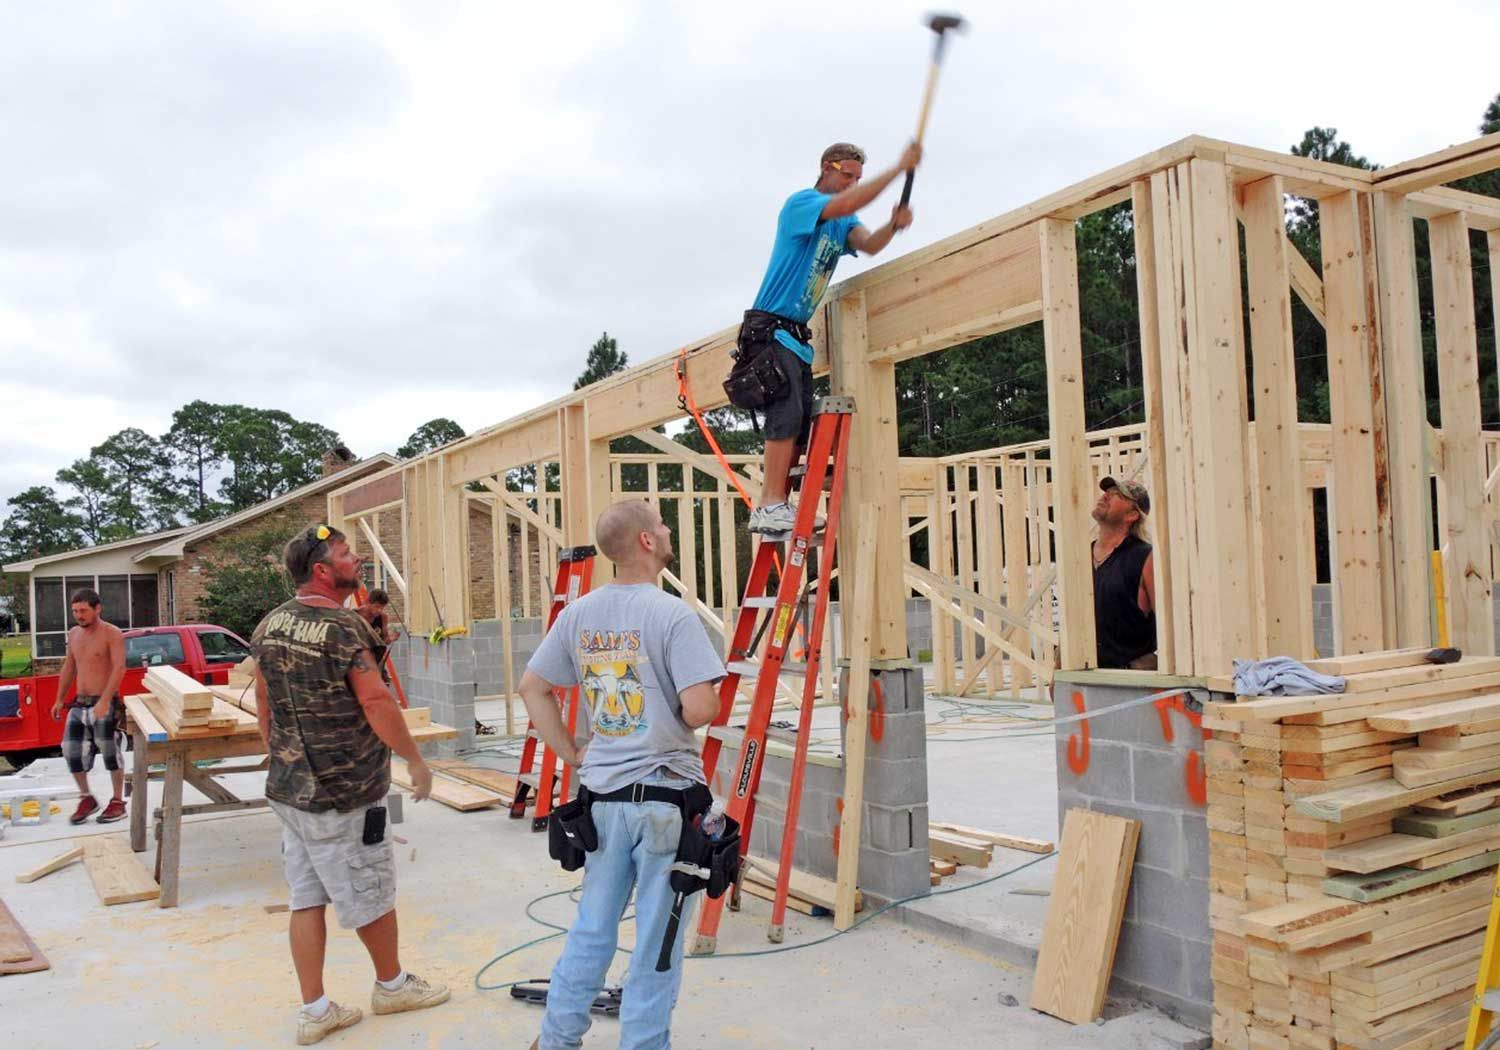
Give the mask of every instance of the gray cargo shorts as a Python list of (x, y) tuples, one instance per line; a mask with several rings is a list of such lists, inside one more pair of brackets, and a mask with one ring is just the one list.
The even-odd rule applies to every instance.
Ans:
[(289, 909), (294, 911), (332, 904), (340, 927), (354, 930), (370, 924), (394, 908), (396, 885), (394, 859), (389, 826), (381, 843), (367, 846), (362, 842), (367, 806), (345, 813), (333, 810), (319, 813), (305, 812), (272, 800), (268, 803), (282, 823), (282, 847), (284, 874), (291, 891)]

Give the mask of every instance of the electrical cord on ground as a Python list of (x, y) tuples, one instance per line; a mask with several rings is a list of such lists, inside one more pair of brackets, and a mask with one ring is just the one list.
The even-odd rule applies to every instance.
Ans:
[[(683, 955), (684, 960), (704, 960), (746, 958), (780, 954), (821, 945), (852, 932), (888, 911), (905, 904), (974, 889), (993, 883), (1056, 857), (1055, 852), (1037, 857), (975, 882), (910, 896), (892, 901), (864, 915), (844, 930), (837, 930), (815, 939), (771, 948), (733, 952), (717, 952), (711, 955)], [(575, 894), (581, 892), (581, 886), (542, 895), (528, 902), (524, 913), (534, 922), (555, 932), (533, 939), (493, 957), (476, 972), (473, 986), (480, 991), (495, 991), (530, 982), (531, 978), (489, 985), (482, 983), (483, 976), (498, 963), (526, 949), (565, 936), (569, 929), (534, 915), (533, 907), (546, 900), (566, 895), (576, 903)], [(617, 946), (616, 953), (631, 955), (633, 950)], [(634, 919), (632, 911), (622, 917), (622, 922)]]

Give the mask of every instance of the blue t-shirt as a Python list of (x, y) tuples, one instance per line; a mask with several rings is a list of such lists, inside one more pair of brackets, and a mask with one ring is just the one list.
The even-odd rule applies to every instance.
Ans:
[[(855, 253), (848, 243), (848, 233), (860, 223), (857, 214), (823, 221), (820, 214), (833, 195), (810, 188), (796, 191), (786, 200), (779, 214), (776, 236), (769, 265), (753, 305), (754, 309), (777, 314), (806, 324), (822, 297), (840, 256)], [(779, 329), (776, 338), (810, 365), (813, 357), (812, 348)]]

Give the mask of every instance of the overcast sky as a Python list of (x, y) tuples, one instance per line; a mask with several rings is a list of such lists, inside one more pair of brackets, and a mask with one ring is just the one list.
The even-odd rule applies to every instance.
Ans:
[[(0, 420), (4, 436), (0, 500), (41, 482), (123, 426), (163, 433), (174, 409), (195, 398), (279, 408), (335, 428), (359, 455), (392, 450), (423, 420), (448, 415), (472, 431), (568, 391), (593, 340), (606, 328), (637, 364), (734, 322), (757, 290), (782, 198), (813, 180), (820, 149), (841, 138), (867, 146), (871, 170), (887, 165), (913, 131), (931, 46), (918, 4), (694, 3), (234, 3), (44, 4), (0, 1)], [(1500, 88), (1492, 44), (1500, 37), (1500, 6), (1492, 0), (1423, 3), (1418, 20), (1381, 16), (1379, 4), (989, 3), (966, 10), (974, 28), (950, 47), (915, 194), (916, 223), (881, 259), (914, 249), (1193, 132), (1283, 151), (1311, 124), (1333, 125), (1363, 154), (1387, 164), (1473, 137), (1485, 104)], [(886, 220), (888, 201), (862, 213), (871, 228)], [(845, 260), (839, 278), (867, 265)]]

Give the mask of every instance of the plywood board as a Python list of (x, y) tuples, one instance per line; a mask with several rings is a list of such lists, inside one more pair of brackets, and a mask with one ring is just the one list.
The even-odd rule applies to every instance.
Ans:
[[(458, 781), (437, 773), (433, 778), (431, 798), (445, 805), (460, 811), (471, 811), (505, 803), (505, 799), (499, 794), (484, 789), (474, 784)], [(391, 778), (393, 783), (410, 790), (413, 785), (406, 762), (398, 757), (393, 756), (391, 762)]]
[(513, 799), (516, 793), (518, 781), (516, 775), (489, 768), (470, 764), (458, 760), (435, 760), (429, 763), (434, 770), (440, 771), (447, 775), (488, 789)]
[(0, 900), (0, 974), (11, 974), (37, 972), (50, 969), (50, 963), (29, 935), (16, 919), (2, 900)]
[(1100, 1015), (1111, 972), (1140, 829), (1139, 821), (1074, 808), (1066, 814), (1061, 847), (1040, 949), (1030, 1006), (1076, 1024), (1089, 1023)]
[(100, 901), (106, 906), (155, 899), (161, 894), (158, 885), (132, 850), (126, 837), (109, 835), (91, 837), (81, 841), (84, 863)]

